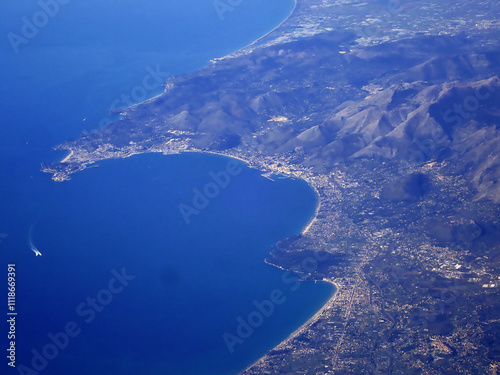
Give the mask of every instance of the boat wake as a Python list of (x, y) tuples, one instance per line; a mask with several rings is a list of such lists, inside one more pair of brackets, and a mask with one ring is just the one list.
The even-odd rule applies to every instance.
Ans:
[(29, 233), (29, 237), (28, 239), (29, 245), (31, 249), (35, 254), (35, 256), (42, 256), (41, 252), (38, 249), (34, 243), (32, 237), (33, 230), (34, 224), (30, 227)]

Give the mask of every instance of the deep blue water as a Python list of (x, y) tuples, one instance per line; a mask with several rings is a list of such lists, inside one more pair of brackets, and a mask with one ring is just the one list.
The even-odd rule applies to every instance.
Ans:
[[(17, 263), (17, 363), (32, 367), (33, 350), (42, 351), (51, 342), (48, 336), (70, 327), (75, 333), (40, 374), (232, 374), (244, 368), (282, 340), (317, 310), (332, 293), (330, 285), (303, 283), (295, 291), (296, 279), (262, 262), (275, 242), (299, 232), (313, 214), (316, 197), (304, 182), (281, 178), (272, 183), (241, 163), (241, 171), (187, 225), (179, 210), (179, 203), (192, 203), (194, 187), (201, 189), (211, 182), (210, 172), (224, 171), (230, 159), (212, 155), (188, 154), (176, 156), (144, 155), (122, 160), (107, 161), (74, 176), (70, 182), (56, 183), (40, 171), (40, 163), (60, 159), (62, 155), (50, 149), (67, 138), (77, 138), (81, 131), (93, 129), (109, 119), (108, 108), (123, 105), (122, 95), (142, 94), (143, 80), (152, 70), (160, 70), (164, 76), (184, 73), (207, 64), (209, 60), (240, 48), (280, 23), (294, 6), (291, 0), (275, 1), (245, 0), (221, 21), (210, 0), (132, 1), (69, 1), (15, 54), (7, 36), (10, 31), (20, 35), (24, 16), (31, 20), (41, 6), (29, 0), (0, 5), (0, 133), (0, 275), (6, 284), (6, 263)], [(254, 303), (269, 299), (273, 291), (283, 292), (272, 313), (245, 339), (233, 345), (232, 354), (222, 338), (225, 332), (236, 335), (238, 317), (245, 319), (257, 309)], [(123, 270), (134, 277), (126, 286), (112, 281)], [(44, 254), (36, 258), (28, 243), (30, 228), (34, 245)], [(6, 324), (0, 336), (2, 350), (7, 346)], [(148, 97), (160, 93), (160, 85), (147, 90)], [(97, 298), (95, 307), (88, 298)], [(5, 361), (0, 367), (9, 370)]]

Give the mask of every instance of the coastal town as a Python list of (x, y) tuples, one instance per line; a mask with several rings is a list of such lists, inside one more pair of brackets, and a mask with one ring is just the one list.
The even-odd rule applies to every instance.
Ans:
[[(477, 4), (442, 2), (402, 2), (365, 9), (369, 5), (353, 1), (299, 0), (294, 13), (284, 24), (258, 42), (195, 73), (170, 79), (163, 94), (122, 111), (122, 120), (56, 147), (71, 153), (61, 162), (41, 166), (59, 182), (102, 160), (152, 153), (210, 152), (241, 159), (267, 176), (280, 175), (305, 180), (318, 194), (318, 209), (314, 219), (299, 236), (278, 242), (266, 262), (302, 275), (306, 279), (333, 282), (338, 290), (317, 315), (242, 374), (496, 374), (500, 363), (499, 293), (500, 289), (500, 223), (499, 190), (494, 172), (500, 164), (498, 145), (499, 62), (498, 19), (476, 10), (493, 6), (488, 0)], [(464, 102), (478, 90), (492, 93), (455, 128), (441, 115), (455, 104)], [(313, 253), (322, 255), (312, 269), (303, 264)]]

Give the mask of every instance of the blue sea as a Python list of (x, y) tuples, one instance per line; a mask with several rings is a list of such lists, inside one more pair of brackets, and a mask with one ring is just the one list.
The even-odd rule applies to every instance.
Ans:
[[(96, 1), (44, 0), (37, 2), (23, 0), (0, 5), (0, 179), (0, 284), (7, 288), (7, 264), (15, 263), (16, 283), (15, 326), (16, 368), (9, 367), (5, 355), (0, 363), (1, 373), (17, 374), (237, 374), (276, 345), (313, 315), (333, 293), (333, 287), (324, 283), (298, 282), (298, 277), (263, 263), (276, 241), (299, 233), (314, 213), (317, 197), (304, 181), (276, 177), (272, 182), (242, 162), (213, 154), (141, 155), (122, 160), (108, 160), (73, 176), (70, 182), (56, 183), (40, 171), (40, 163), (59, 160), (66, 155), (51, 148), (68, 139), (75, 139), (83, 132), (98, 128), (115, 119), (108, 110), (134, 103), (161, 93), (160, 79), (188, 72), (209, 64), (209, 60), (237, 50), (279, 25), (293, 9), (293, 0), (245, 0), (234, 6), (225, 1), (202, 0)], [(9, 350), (7, 296), (4, 292), (0, 345), (5, 354)], [(179, 205), (191, 206), (197, 212), (185, 220)], [(197, 191), (211, 195), (195, 203)], [(217, 12), (213, 4), (227, 4)], [(36, 257), (33, 249), (44, 255)]]

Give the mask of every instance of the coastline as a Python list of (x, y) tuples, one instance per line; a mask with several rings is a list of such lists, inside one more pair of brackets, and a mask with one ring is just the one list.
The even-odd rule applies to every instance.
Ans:
[(247, 46), (241, 49), (240, 50), (247, 48), (256, 44), (263, 39), (272, 33), (279, 28), (286, 22), (287, 22), (294, 13), (297, 7), (298, 3), (299, 0), (294, 0), (294, 5), (288, 16), (278, 25), (274, 28), (264, 35), (260, 37), (253, 42)]
[(294, 5), (288, 16), (278, 25), (268, 32), (247, 45), (233, 52), (221, 57), (211, 59), (211, 61), (215, 63), (215, 62), (226, 59), (238, 56), (243, 53), (247, 49), (255, 45), (263, 39), (265, 38), (278, 29), (286, 22), (287, 22), (294, 13), (297, 7), (298, 3), (299, 0), (294, 0)]
[(322, 313), (333, 304), (340, 290), (340, 286), (332, 280), (324, 278), (323, 280), (319, 280), (314, 282), (325, 282), (330, 284), (334, 286), (336, 290), (323, 306), (316, 313), (297, 329), (293, 332), (284, 340), (275, 348), (279, 348), (282, 344), (283, 345), (288, 341), (295, 338), (299, 335), (311, 325), (317, 321)]
[(305, 235), (310, 229), (316, 220), (318, 216), (320, 208), (321, 208), (321, 197), (316, 187), (310, 183), (306, 180), (305, 179), (306, 182), (309, 186), (311, 188), (315, 191), (317, 198), (317, 203), (314, 215), (313, 216), (309, 222), (304, 228), (301, 233), (301, 235)]
[[(386, 106), (391, 90), (408, 91), (408, 76), (421, 74), (420, 69), (437, 58), (447, 61), (460, 53), (467, 57), (494, 47), (487, 15), (480, 33), (456, 20), (456, 12), (434, 14), (411, 4), (389, 24), (403, 28), (382, 27), (373, 37), (359, 38), (357, 26), (368, 12), (375, 15), (383, 4), (325, 4), (294, 0), (297, 7), (280, 25), (258, 39), (256, 34), (239, 45), (256, 40), (225, 60), (216, 61), (179, 79), (177, 88), (165, 92), (163, 100), (128, 111), (123, 128), (112, 125), (95, 136), (68, 142), (63, 165), (48, 164), (47, 168), (68, 176), (88, 159), (97, 166), (97, 158), (112, 158), (136, 149), (138, 154), (158, 152), (160, 167), (163, 155), (207, 152), (243, 161), (215, 160), (216, 165), (241, 167), (265, 187), (275, 188), (266, 180), (258, 179), (260, 171), (278, 171), (281, 176), (298, 176), (318, 192), (322, 200), (297, 200), (297, 192), (262, 194), (249, 183), (235, 180), (236, 204), (248, 190), (256, 197), (279, 197), (300, 205), (301, 210), (265, 210), (279, 215), (273, 224), (283, 226), (299, 213), (304, 214), (290, 232), (293, 236), (256, 255), (254, 261), (275, 266), (283, 272), (243, 273), (244, 280), (258, 280), (268, 273), (313, 282), (294, 295), (294, 305), (284, 307), (282, 320), (276, 312), (267, 326), (280, 331), (271, 342), (264, 327), (260, 341), (250, 342), (227, 361), (234, 363), (233, 373), (252, 375), (284, 373), (344, 373), (360, 371), (430, 371), (466, 365), (478, 372), (490, 368), (490, 357), (482, 355), (490, 350), (477, 332), (484, 333), (482, 317), (494, 320), (495, 311), (482, 316), (483, 304), (467, 304), (467, 299), (482, 300), (490, 292), (479, 287), (464, 288), (464, 265), (480, 275), (492, 252), (488, 245), (476, 260), (468, 256), (467, 244), (452, 243), (453, 247), (434, 246), (436, 241), (427, 235), (427, 223), (447, 219), (447, 207), (458, 202), (457, 212), (473, 213), (480, 222), (496, 221), (495, 207), (478, 202), (458, 168), (446, 168), (450, 161), (445, 156), (422, 163), (417, 160), (393, 157), (376, 138), (362, 153), (381, 154), (383, 158), (351, 158), (340, 149), (347, 133), (359, 138), (372, 130), (369, 126), (349, 127), (349, 120), (372, 102), (366, 95), (366, 87), (381, 84), (390, 93), (376, 103), (375, 115), (384, 117), (388, 111), (404, 111), (418, 103), (425, 114), (416, 119), (426, 122), (427, 101), (434, 102), (444, 95), (437, 89), (425, 97), (428, 87), (417, 82), (403, 99)], [(423, 174), (436, 184), (429, 196), (392, 203), (379, 199), (389, 181), (406, 181), (406, 175)], [(437, 286), (428, 279), (439, 281), (438, 289), (457, 289), (462, 294), (446, 305), (448, 310), (432, 328), (438, 335), (437, 343), (414, 321), (429, 316), (429, 306), (439, 304), (444, 295), (432, 291)], [(452, 87), (462, 97), (481, 82), (470, 78), (461, 83), (461, 69), (453, 81), (444, 71), (440, 88)], [(412, 64), (388, 66), (382, 57), (402, 44)], [(444, 28), (448, 23), (470, 36), (467, 40), (449, 30), (434, 34), (431, 21)], [(170, 173), (155, 180), (139, 179), (175, 188), (177, 178)], [(349, 56), (366, 57), (366, 64), (343, 64)], [(270, 246), (284, 236), (260, 220), (273, 237)], [(480, 64), (474, 73), (494, 75), (494, 63), (486, 69)], [(190, 199), (190, 189), (207, 181), (202, 179), (181, 189)], [(173, 270), (168, 265), (159, 276), (169, 282)], [(328, 34), (321, 34), (323, 23), (337, 23)], [(397, 282), (409, 275), (412, 281), (399, 288)], [(205, 163), (206, 156), (193, 154), (187, 157)], [(171, 158), (176, 172), (188, 170)], [(488, 101), (482, 109), (494, 111), (494, 101)], [(283, 20), (292, 7), (291, 1), (279, 17)], [(221, 227), (226, 233), (232, 221), (225, 219)], [(281, 179), (270, 172), (262, 172), (264, 178)], [(186, 348), (203, 341), (186, 339)], [(326, 70), (324, 61), (339, 63)], [(338, 289), (330, 289), (319, 281), (329, 282)], [(208, 216), (201, 229), (214, 222)], [(199, 372), (208, 372), (209, 366), (202, 364)], [(247, 332), (242, 323), (235, 333)], [(345, 86), (361, 73), (362, 79)], [(457, 217), (458, 225), (470, 218)], [(172, 202), (171, 193), (161, 195)], [(301, 277), (300, 270), (313, 270)], [(456, 149), (464, 151), (460, 139)], [(141, 168), (147, 163), (131, 162)], [(243, 323), (252, 322), (242, 314)], [(408, 14), (416, 16), (408, 23)]]
[[(255, 45), (260, 41), (281, 27), (285, 23), (287, 22), (294, 13), (298, 5), (299, 0), (294, 0), (294, 5), (292, 9), (288, 15), (284, 20), (271, 30), (265, 34), (246, 45), (240, 48), (233, 52), (218, 58), (214, 58), (209, 61), (215, 63), (218, 61), (237, 56), (242, 53), (248, 48)], [(163, 92), (152, 97), (144, 100), (142, 102), (136, 103), (124, 109), (122, 115), (126, 113), (128, 109), (133, 108), (137, 106), (151, 101), (162, 95), (167, 91), (167, 86)], [(74, 150), (70, 150), (70, 153), (63, 159), (58, 163), (67, 163), (71, 158), (74, 154)], [(233, 157), (242, 161), (250, 165), (247, 161), (236, 156), (221, 154), (215, 152), (211, 152), (211, 153)], [(194, 71), (205, 68), (211, 64), (206, 65), (196, 69)], [(206, 152), (204, 151), (185, 151), (188, 152)], [(165, 85), (166, 83), (173, 77), (170, 77), (165, 81)]]
[[(317, 203), (315, 209), (314, 214), (309, 221), (304, 227), (300, 233), (302, 236), (306, 235), (317, 219), (321, 206), (321, 197), (319, 192), (316, 187), (304, 178), (299, 178), (301, 180), (305, 181), (310, 188), (316, 193)], [(249, 167), (260, 171), (264, 177), (272, 181), (272, 179), (263, 175), (269, 172), (274, 173), (273, 171), (266, 171), (261, 168), (254, 166), (248, 161), (239, 156), (233, 155), (227, 155), (227, 154), (210, 151), (195, 151), (187, 150), (184, 152), (191, 152), (211, 154), (222, 156), (235, 159), (240, 161), (244, 163)], [(296, 176), (282, 174), (286, 178), (297, 178)]]
[[(330, 309), (335, 302), (339, 293), (341, 287), (331, 279), (325, 279), (316, 281), (329, 283), (334, 286), (335, 290), (331, 296), (315, 314), (291, 333), (271, 350), (275, 350), (285, 345), (305, 331), (313, 324), (317, 321), (326, 310)], [(297, 8), (299, 0), (294, 0), (294, 5), (288, 16), (278, 25), (268, 32), (247, 45), (235, 51), (220, 58), (211, 59), (212, 63), (237, 56), (246, 52), (250, 48), (257, 45), (258, 43), (283, 26), (294, 14)], [(316, 187), (306, 179), (300, 178), (306, 182), (315, 192), (318, 199), (314, 215), (301, 231), (302, 236), (307, 233), (316, 221), (321, 207), (321, 197)], [(216, 152), (199, 150), (186, 150), (181, 153), (193, 152), (200, 153), (208, 153), (226, 157), (236, 159), (246, 164), (251, 168), (257, 169), (263, 173), (269, 172), (255, 165), (239, 156)], [(155, 99), (164, 94), (161, 93), (129, 107), (124, 110), (124, 114), (130, 108), (136, 107), (141, 104)], [(264, 360), (270, 351), (268, 351), (240, 373), (242, 373)], [(67, 163), (76, 154), (71, 149), (70, 152), (60, 163)], [(271, 264), (265, 260), (265, 262), (279, 269), (286, 270), (278, 265)], [(283, 174), (283, 176), (290, 178), (295, 176)], [(135, 153), (125, 156), (128, 157), (135, 155)], [(203, 69), (204, 67), (198, 68)]]
[[(289, 341), (294, 339), (306, 330), (319, 319), (322, 313), (333, 305), (339, 293), (341, 287), (334, 281), (329, 279), (324, 278), (318, 282), (324, 282), (332, 284), (336, 290), (324, 305), (309, 319), (271, 350), (279, 350), (282, 346), (286, 345)], [(238, 374), (242, 374), (254, 366), (258, 364), (264, 360), (267, 354), (266, 354), (260, 358), (242, 371)], [(279, 268), (281, 267), (275, 266)]]
[(74, 155), (74, 151), (72, 150), (70, 150), (70, 152), (64, 159), (59, 162), (61, 163), (65, 163)]

